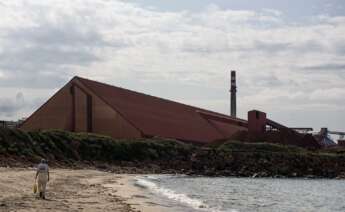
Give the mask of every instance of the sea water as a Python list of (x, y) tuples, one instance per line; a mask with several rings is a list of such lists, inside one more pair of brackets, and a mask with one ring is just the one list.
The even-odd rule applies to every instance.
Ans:
[(135, 179), (135, 184), (146, 192), (150, 197), (154, 204), (160, 205), (166, 211), (186, 211), (195, 212), (200, 211), (229, 212), (272, 211), (277, 212), (320, 211), (324, 212), (333, 211), (345, 211), (345, 180), (317, 179), (283, 179), (261, 178), (241, 178), (219, 177), (215, 178), (203, 177), (197, 177), (162, 175), (149, 175), (139, 177)]

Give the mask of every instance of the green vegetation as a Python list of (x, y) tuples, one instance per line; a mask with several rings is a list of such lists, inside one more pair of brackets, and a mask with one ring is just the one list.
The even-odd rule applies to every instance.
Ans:
[(269, 153), (267, 152), (273, 153), (271, 152), (288, 153), (300, 153), (302, 154), (308, 152), (307, 150), (300, 147), (275, 144), (269, 143), (246, 143), (238, 141), (230, 141), (232, 142), (227, 142), (218, 146), (218, 149), (222, 149), (227, 151), (238, 152), (263, 152)]
[(257, 176), (261, 177), (274, 176), (300, 177), (304, 176), (325, 177), (345, 177), (345, 149), (311, 151), (298, 147), (264, 143), (245, 143), (237, 141), (230, 141), (220, 144), (208, 146), (200, 146), (189, 144), (174, 140), (161, 138), (141, 139), (113, 139), (109, 137), (94, 134), (78, 133), (73, 133), (57, 130), (26, 132), (19, 130), (0, 129), (0, 166), (30, 166), (36, 163), (42, 158), (48, 159), (53, 166), (73, 167), (77, 164), (85, 164), (100, 167), (99, 164), (103, 164), (102, 168), (116, 167), (132, 167), (146, 173), (182, 173), (200, 175), (223, 176)]
[(58, 130), (27, 132), (19, 130), (0, 129), (0, 151), (9, 155), (40, 158), (46, 158), (52, 161), (80, 160), (101, 161), (107, 162), (118, 161), (152, 160), (159, 159), (178, 158), (182, 159), (188, 156), (195, 146), (173, 140), (163, 139), (123, 139), (115, 140), (109, 137), (94, 134), (78, 133), (72, 133)]

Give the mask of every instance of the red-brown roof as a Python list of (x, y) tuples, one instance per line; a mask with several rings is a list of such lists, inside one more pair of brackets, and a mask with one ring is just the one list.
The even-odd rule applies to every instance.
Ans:
[(98, 82), (78, 77), (75, 78), (88, 88), (120, 114), (129, 122), (147, 136), (159, 136), (169, 138), (206, 143), (227, 138), (234, 132), (233, 125), (246, 127), (247, 122), (240, 119), (235, 119), (228, 116), (198, 108), (175, 102), (132, 91)]

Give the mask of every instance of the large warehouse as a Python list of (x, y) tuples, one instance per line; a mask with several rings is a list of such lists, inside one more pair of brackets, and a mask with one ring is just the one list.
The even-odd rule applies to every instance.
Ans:
[(87, 132), (108, 135), (114, 138), (133, 138), (152, 137), (156, 136), (200, 143), (206, 143), (229, 138), (235, 133), (239, 131), (247, 130), (247, 121), (210, 111), (167, 100), (94, 81), (78, 77), (75, 77), (62, 88), (32, 115), (24, 122), (21, 128), (25, 130), (52, 129), (59, 129), (77, 132)]

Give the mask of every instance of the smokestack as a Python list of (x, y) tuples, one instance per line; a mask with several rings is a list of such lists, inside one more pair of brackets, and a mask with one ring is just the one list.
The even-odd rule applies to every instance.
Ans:
[(232, 70), (231, 73), (231, 85), (230, 92), (231, 96), (230, 103), (230, 114), (232, 117), (236, 117), (236, 94), (237, 90), (236, 83), (236, 71)]

